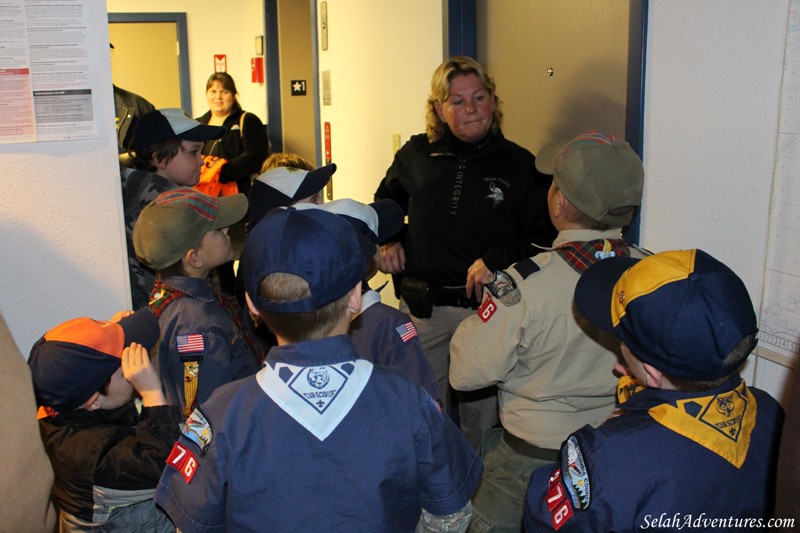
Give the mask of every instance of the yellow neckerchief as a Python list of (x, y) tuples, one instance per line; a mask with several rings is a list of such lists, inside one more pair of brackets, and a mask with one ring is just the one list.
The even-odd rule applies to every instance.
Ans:
[[(727, 392), (709, 396), (701, 396), (677, 400), (673, 404), (665, 403), (651, 407), (648, 411), (651, 417), (665, 427), (699, 444), (723, 458), (737, 468), (741, 467), (747, 456), (752, 432), (755, 426), (757, 406), (756, 400), (741, 379), (737, 387)], [(623, 404), (636, 394), (647, 388), (630, 376), (623, 376), (618, 383), (618, 403)]]

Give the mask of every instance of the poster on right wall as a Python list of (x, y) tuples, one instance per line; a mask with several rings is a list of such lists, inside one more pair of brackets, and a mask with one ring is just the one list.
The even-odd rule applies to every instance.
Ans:
[(791, 0), (785, 46), (784, 74), (780, 107), (779, 126), (769, 228), (769, 238), (765, 268), (764, 288), (760, 315), (759, 354), (792, 367), (800, 356), (800, 0)]

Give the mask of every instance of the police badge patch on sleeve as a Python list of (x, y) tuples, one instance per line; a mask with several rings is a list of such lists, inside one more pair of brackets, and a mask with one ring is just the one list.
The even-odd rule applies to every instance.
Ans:
[(575, 436), (570, 436), (566, 443), (562, 452), (562, 469), (565, 479), (565, 485), (572, 501), (572, 505), (574, 509), (585, 510), (589, 508), (591, 499), (590, 482), (587, 468), (579, 445)]

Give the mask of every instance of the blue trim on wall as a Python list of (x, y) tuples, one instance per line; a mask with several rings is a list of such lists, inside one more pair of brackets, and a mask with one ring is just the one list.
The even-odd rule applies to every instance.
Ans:
[(278, 29), (277, 0), (265, 0), (265, 10), (266, 53), (265, 57), (267, 76), (268, 135), (272, 152), (283, 152), (282, 116), (281, 107), (281, 86)]
[(108, 23), (158, 23), (162, 22), (175, 23), (176, 27), (179, 52), (179, 76), (181, 108), (191, 116), (194, 116), (192, 112), (190, 79), (189, 72), (188, 37), (186, 17), (186, 13), (108, 13)]
[[(646, 52), (648, 5), (649, 0), (631, 0), (630, 9), (629, 30), (628, 70), (626, 113), (626, 139), (636, 153), (642, 158), (643, 152), (644, 119), (645, 64)], [(625, 239), (631, 243), (638, 243), (640, 236), (641, 210), (624, 233)]]
[(319, 167), (325, 165), (325, 158), (324, 149), (322, 141), (321, 112), (321, 94), (319, 64), (319, 51), (320, 47), (319, 42), (317, 0), (309, 0), (311, 5), (310, 8), (310, 16), (312, 43), (313, 87), (315, 124), (314, 123), (315, 141), (315, 155), (316, 159), (315, 166)]
[(458, 55), (468, 56), (474, 58), (476, 57), (476, 5), (475, 0), (448, 0), (448, 54), (450, 57)]

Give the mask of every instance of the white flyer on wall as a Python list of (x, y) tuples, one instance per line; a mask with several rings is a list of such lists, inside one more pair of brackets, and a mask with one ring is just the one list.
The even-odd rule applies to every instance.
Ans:
[(91, 85), (89, 54), (87, 46), (87, 29), (84, 17), (84, 11), (87, 0), (0, 0), (0, 38), (4, 52), (0, 61), (0, 81), (4, 96), (0, 105), (0, 143), (29, 142), (93, 138), (97, 137)]

